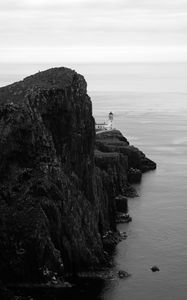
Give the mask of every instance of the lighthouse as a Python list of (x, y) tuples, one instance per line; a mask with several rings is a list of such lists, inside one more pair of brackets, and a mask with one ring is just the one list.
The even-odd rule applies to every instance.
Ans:
[(108, 116), (108, 126), (106, 126), (110, 129), (114, 128), (113, 127), (113, 114), (111, 111)]
[(95, 123), (95, 127), (96, 133), (98, 133), (102, 132), (106, 130), (112, 130), (113, 128), (113, 117), (114, 117), (112, 112), (111, 111), (108, 115), (108, 119), (107, 122), (101, 123)]

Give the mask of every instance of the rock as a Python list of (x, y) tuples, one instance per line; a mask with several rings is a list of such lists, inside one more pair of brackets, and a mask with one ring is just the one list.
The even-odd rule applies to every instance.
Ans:
[(58, 282), (55, 276), (53, 276), (51, 280), (51, 283), (54, 284), (58, 284)]
[[(68, 68), (54, 68), (28, 77), (21, 81), (0, 89), (0, 225), (0, 278), (5, 282), (45, 283), (50, 282), (53, 275), (57, 278), (63, 277), (67, 273), (75, 274), (83, 270), (97, 269), (107, 262), (104, 250), (110, 252), (120, 240), (119, 234), (116, 229), (116, 206), (115, 197), (119, 195), (126, 196), (134, 195), (134, 189), (129, 186), (128, 177), (129, 168), (149, 169), (153, 165), (140, 150), (131, 146), (125, 137), (117, 130), (98, 134), (95, 138), (95, 122), (92, 115), (92, 104), (87, 92), (87, 84), (83, 76)], [(103, 238), (106, 232), (112, 232)], [(130, 221), (130, 217), (124, 217)]]
[(141, 170), (143, 173), (151, 170), (155, 170), (156, 168), (156, 163), (146, 157), (143, 157), (141, 163)]
[(125, 197), (121, 195), (120, 195), (116, 197), (115, 196), (116, 208), (116, 209), (118, 212), (127, 213), (128, 209), (128, 199)]
[[(96, 135), (96, 147), (99, 151), (107, 153), (111, 152), (115, 152), (120, 153), (128, 158), (128, 169), (132, 168), (140, 170), (141, 172), (145, 172), (156, 169), (156, 163), (146, 157), (144, 153), (137, 148), (129, 144), (128, 140), (125, 138), (123, 136), (119, 130), (113, 130), (111, 131), (107, 131)], [(140, 177), (140, 173), (138, 176)]]
[(99, 279), (104, 280), (113, 279), (115, 278), (115, 274), (112, 272), (114, 271), (112, 271), (107, 268), (104, 270), (96, 271), (80, 272), (78, 274), (78, 279), (82, 278), (87, 279), (91, 279), (95, 280)]
[[(102, 265), (105, 261), (103, 246), (99, 229), (102, 230), (104, 224), (108, 222), (108, 229), (113, 226), (111, 214), (107, 205), (100, 202), (103, 186), (98, 186), (99, 176), (95, 171), (94, 154), (95, 132), (94, 120), (92, 116), (92, 105), (86, 90), (87, 86), (84, 77), (69, 69), (63, 68), (54, 68), (26, 78), (22, 81), (0, 89), (0, 132), (1, 136), (0, 149), (0, 277), (7, 281), (27, 281), (46, 282), (55, 271), (60, 276), (67, 272), (75, 272), (83, 268), (93, 268)], [(108, 196), (107, 184), (104, 189), (106, 200)], [(99, 218), (103, 213), (103, 219)]]
[(124, 278), (130, 277), (131, 275), (127, 272), (123, 270), (119, 270), (118, 273), (119, 278), (123, 279)]
[(8, 289), (0, 282), (0, 299), (3, 300), (12, 300), (14, 299), (14, 295), (12, 291)]
[(127, 239), (127, 233), (125, 232), (120, 232), (121, 241), (122, 240), (123, 240)]
[(96, 150), (95, 153), (96, 177), (96, 180), (98, 189), (98, 193), (100, 201), (100, 220), (99, 224), (101, 233), (111, 230), (116, 231), (115, 213), (116, 209), (115, 197), (118, 195), (123, 194), (124, 187), (127, 181), (127, 163), (126, 158), (122, 155), (118, 153), (104, 153), (100, 151)]
[(64, 287), (69, 288), (71, 288), (73, 285), (70, 283), (66, 281), (63, 283)]
[[(114, 254), (113, 253), (117, 244), (120, 242), (121, 238), (120, 233), (118, 231), (114, 232), (108, 231), (110, 232), (105, 233), (102, 238), (104, 251), (106, 251), (109, 255)], [(110, 256), (109, 256), (107, 262), (107, 264), (110, 263)]]
[(132, 216), (131, 218), (129, 214), (119, 213), (116, 215), (116, 221), (117, 225), (119, 223), (128, 223), (132, 221)]
[(124, 188), (124, 196), (130, 198), (140, 197), (139, 196), (137, 192), (134, 187), (133, 187), (128, 184), (128, 186), (127, 184)]
[(151, 267), (152, 272), (156, 272), (161, 270), (159, 269), (158, 266), (155, 265)]
[(131, 167), (128, 172), (128, 179), (129, 183), (138, 183), (140, 182), (142, 177), (142, 173), (139, 169), (135, 168), (133, 168)]

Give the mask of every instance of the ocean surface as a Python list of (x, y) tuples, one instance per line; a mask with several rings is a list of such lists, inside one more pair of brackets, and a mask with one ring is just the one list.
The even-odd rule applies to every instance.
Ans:
[[(114, 258), (115, 264), (114, 270), (122, 269), (133, 275), (126, 279), (117, 279), (107, 281), (100, 291), (97, 299), (110, 300), (187, 300), (187, 294), (187, 83), (187, 64), (170, 64), (140, 64), (102, 65), (68, 65), (83, 74), (88, 82), (88, 90), (93, 103), (93, 112), (97, 121), (106, 120), (107, 116), (111, 110), (114, 114), (115, 127), (121, 131), (130, 143), (144, 151), (146, 155), (157, 163), (157, 170), (149, 172), (143, 175), (142, 182), (136, 188), (139, 194), (139, 198), (129, 199), (129, 211), (133, 221), (128, 224), (119, 224), (119, 230), (127, 232), (128, 238), (118, 244)], [(0, 86), (4, 85), (20, 79), (30, 74), (52, 66), (48, 64), (44, 65), (27, 65), (1, 66), (0, 77)], [(150, 269), (154, 264), (161, 268), (159, 272), (153, 273)]]
[[(104, 113), (99, 108), (114, 111), (115, 127), (121, 130), (131, 143), (145, 152), (147, 156), (157, 163), (157, 170), (144, 174), (141, 184), (136, 186), (140, 197), (129, 200), (130, 215), (133, 219), (132, 223), (119, 226), (120, 231), (127, 231), (128, 239), (118, 244), (115, 259), (116, 268), (128, 271), (132, 276), (126, 280), (111, 281), (103, 291), (103, 300), (120, 300), (124, 299), (133, 300), (183, 300), (187, 299), (187, 177), (187, 104), (183, 106), (184, 95), (177, 94), (128, 94), (118, 93), (120, 94), (95, 95), (95, 113), (99, 120)], [(152, 273), (150, 269), (154, 264), (160, 268), (160, 272)]]

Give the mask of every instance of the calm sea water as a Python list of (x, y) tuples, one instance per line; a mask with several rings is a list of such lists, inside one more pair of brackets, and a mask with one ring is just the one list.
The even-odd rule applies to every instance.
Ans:
[[(187, 299), (187, 238), (186, 234), (187, 228), (187, 161), (186, 157), (187, 149), (187, 128), (186, 124), (187, 116), (187, 105), (179, 110), (180, 104), (182, 107), (183, 96), (179, 95), (162, 94), (138, 95), (121, 94), (110, 95), (95, 95), (95, 102), (96, 114), (100, 120), (103, 113), (99, 111), (99, 104), (102, 98), (103, 108), (114, 111), (115, 117), (115, 126), (120, 129), (130, 142), (144, 151), (147, 155), (157, 163), (157, 171), (146, 173), (143, 177), (141, 184), (136, 186), (140, 196), (141, 197), (129, 200), (130, 213), (133, 219), (132, 223), (118, 226), (121, 231), (126, 231), (128, 236), (127, 240), (123, 241), (118, 245), (115, 260), (116, 268), (128, 271), (133, 276), (125, 280), (110, 281), (103, 292), (103, 299), (108, 300), (121, 300), (126, 298), (129, 300), (156, 300), (158, 299), (169, 300)], [(160, 272), (152, 273), (150, 267), (155, 264), (159, 266)], [(176, 101), (172, 105), (170, 101), (172, 97), (176, 97)], [(175, 108), (177, 102), (179, 107)]]
[[(118, 245), (115, 258), (115, 268), (127, 270), (132, 276), (125, 280), (113, 280), (106, 282), (105, 287), (101, 290), (100, 297), (104, 300), (159, 300), (187, 300), (187, 294), (187, 157), (187, 87), (186, 83), (187, 73), (187, 64), (125, 64), (121, 65), (78, 65), (72, 67), (85, 75), (88, 82), (88, 89), (92, 99), (94, 114), (97, 120), (104, 120), (110, 111), (114, 112), (115, 125), (129, 140), (133, 144), (145, 152), (147, 156), (154, 160), (157, 164), (157, 170), (144, 175), (141, 184), (136, 187), (141, 197), (129, 200), (130, 213), (133, 219), (132, 223), (119, 225), (119, 230), (127, 232), (128, 238)], [(13, 69), (11, 66), (1, 68), (0, 79), (0, 86), (15, 81), (33, 72), (50, 67), (50, 65), (21, 65), (15, 65)], [(150, 267), (155, 264), (159, 266), (160, 272), (152, 273)]]

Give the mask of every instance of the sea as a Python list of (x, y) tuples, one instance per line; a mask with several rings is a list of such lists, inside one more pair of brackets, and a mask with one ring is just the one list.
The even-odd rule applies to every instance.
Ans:
[[(93, 113), (96, 121), (106, 121), (110, 110), (114, 115), (114, 127), (122, 132), (124, 136), (128, 138), (130, 144), (139, 148), (151, 159), (157, 163), (157, 169), (144, 174), (141, 183), (135, 186), (139, 194), (137, 198), (129, 199), (129, 212), (132, 217), (132, 222), (128, 224), (119, 224), (118, 229), (127, 233), (127, 239), (120, 242), (116, 248), (113, 271), (124, 270), (132, 275), (125, 279), (116, 278), (112, 280), (108, 280), (98, 289), (94, 299), (111, 300), (187, 300), (187, 294), (187, 63), (170, 63), (133, 63), (111, 64), (83, 64), (65, 65), (83, 74), (88, 83), (88, 93), (91, 98), (93, 106)], [(0, 69), (0, 86), (19, 80), (30, 74), (52, 67), (54, 64), (3, 64)], [(154, 273), (150, 270), (153, 265), (157, 265), (161, 271)]]

